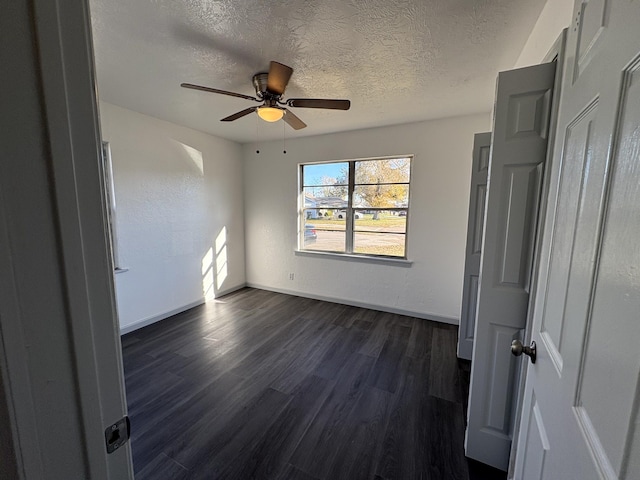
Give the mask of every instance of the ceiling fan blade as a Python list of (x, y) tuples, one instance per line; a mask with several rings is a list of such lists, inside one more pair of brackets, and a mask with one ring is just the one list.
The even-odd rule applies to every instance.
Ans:
[(213, 93), (221, 94), (250, 100), (259, 101), (257, 98), (242, 94), (213, 88), (186, 83), (182, 83), (181, 87), (197, 90)]
[(288, 109), (284, 108), (285, 113), (282, 119), (294, 129), (298, 130), (306, 127), (307, 125), (299, 118)]
[(272, 93), (279, 95), (283, 94), (293, 72), (292, 68), (280, 63), (271, 60), (268, 74), (267, 85), (267, 90)]
[(292, 107), (315, 108), (325, 109), (348, 110), (350, 109), (350, 100), (318, 99), (314, 99), (298, 98), (296, 99), (290, 99), (286, 101), (287, 105)]
[(251, 107), (224, 118), (220, 121), (226, 122), (230, 122), (238, 119), (251, 113), (255, 111), (258, 107)]

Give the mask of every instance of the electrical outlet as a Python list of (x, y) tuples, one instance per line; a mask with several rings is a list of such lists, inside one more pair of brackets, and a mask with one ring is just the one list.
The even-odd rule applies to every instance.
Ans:
[(290, 273), (289, 275), (289, 279), (292, 280), (294, 280), (294, 273)]

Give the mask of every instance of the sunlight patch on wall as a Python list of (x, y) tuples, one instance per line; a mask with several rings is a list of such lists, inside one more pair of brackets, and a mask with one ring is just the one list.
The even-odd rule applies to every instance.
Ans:
[(202, 176), (204, 172), (203, 155), (201, 151), (183, 143), (175, 140), (173, 141), (178, 144), (186, 153), (189, 158), (190, 158), (197, 169)]
[(227, 230), (224, 226), (217, 236), (214, 243), (214, 247), (209, 248), (202, 260), (203, 295), (206, 301), (215, 299), (217, 293), (221, 288), (228, 276), (227, 234)]
[(202, 280), (203, 296), (205, 299), (205, 301), (211, 300), (215, 298), (214, 283), (213, 258), (213, 248), (209, 248), (202, 260)]
[(220, 232), (215, 241), (216, 257), (216, 273), (215, 277), (216, 281), (216, 290), (220, 290), (221, 287), (226, 279), (228, 274), (227, 267), (228, 263), (227, 250), (227, 231), (226, 227), (223, 227)]

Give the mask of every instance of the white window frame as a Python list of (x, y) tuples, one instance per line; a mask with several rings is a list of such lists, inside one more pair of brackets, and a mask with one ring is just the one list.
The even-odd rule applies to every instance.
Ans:
[(114, 184), (111, 151), (109, 142), (103, 140), (102, 145), (102, 170), (106, 205), (107, 205), (107, 228), (114, 272), (120, 273), (128, 270), (120, 266), (119, 258), (117, 229), (116, 212), (115, 186)]
[[(299, 197), (298, 214), (298, 252), (307, 254), (330, 255), (398, 261), (408, 261), (409, 230), (411, 179), (414, 160), (414, 154), (397, 155), (316, 162), (306, 162), (298, 164), (298, 175), (299, 179), (298, 186)], [(347, 198), (345, 234), (345, 251), (331, 251), (308, 249), (304, 247), (304, 238), (306, 219), (305, 211), (314, 209), (305, 207), (304, 182), (304, 167), (314, 165), (329, 164), (344, 163), (349, 165), (347, 191)], [(406, 207), (353, 207), (353, 201), (355, 187), (362, 184), (355, 184), (355, 165), (360, 162), (383, 160), (398, 159), (409, 158), (409, 182), (389, 182), (385, 185), (407, 184), (408, 190)], [(403, 234), (405, 238), (404, 245), (404, 256), (384, 255), (354, 252), (354, 239), (356, 231), (354, 227), (354, 212), (359, 210), (398, 211), (406, 211), (406, 226)], [(392, 232), (382, 232), (392, 234)]]

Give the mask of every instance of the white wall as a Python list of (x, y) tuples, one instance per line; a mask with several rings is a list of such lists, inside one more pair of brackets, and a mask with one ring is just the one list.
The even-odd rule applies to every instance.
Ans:
[(570, 25), (572, 19), (574, 0), (548, 0), (540, 15), (514, 67), (516, 68), (539, 64), (543, 59), (552, 46), (562, 30)]
[(241, 149), (239, 144), (163, 121), (101, 101), (100, 108), (103, 140), (110, 142), (116, 194), (119, 265), (130, 270), (116, 275), (116, 288), (121, 329), (125, 332), (202, 302), (206, 296), (212, 297), (245, 284), (242, 168)]
[[(282, 141), (263, 144), (257, 156), (254, 145), (244, 145), (245, 212), (247, 279), (249, 285), (358, 305), (367, 305), (385, 310), (406, 312), (418, 316), (458, 323), (460, 312), (473, 134), (490, 129), (490, 114), (481, 114), (440, 120), (297, 139), (287, 141), (287, 155), (282, 154)], [(411, 184), (411, 207), (409, 220), (408, 257), (413, 262), (411, 267), (295, 254), (297, 243), (297, 193), (298, 163), (359, 158), (414, 153)], [(289, 273), (294, 273), (294, 280), (289, 280)]]

